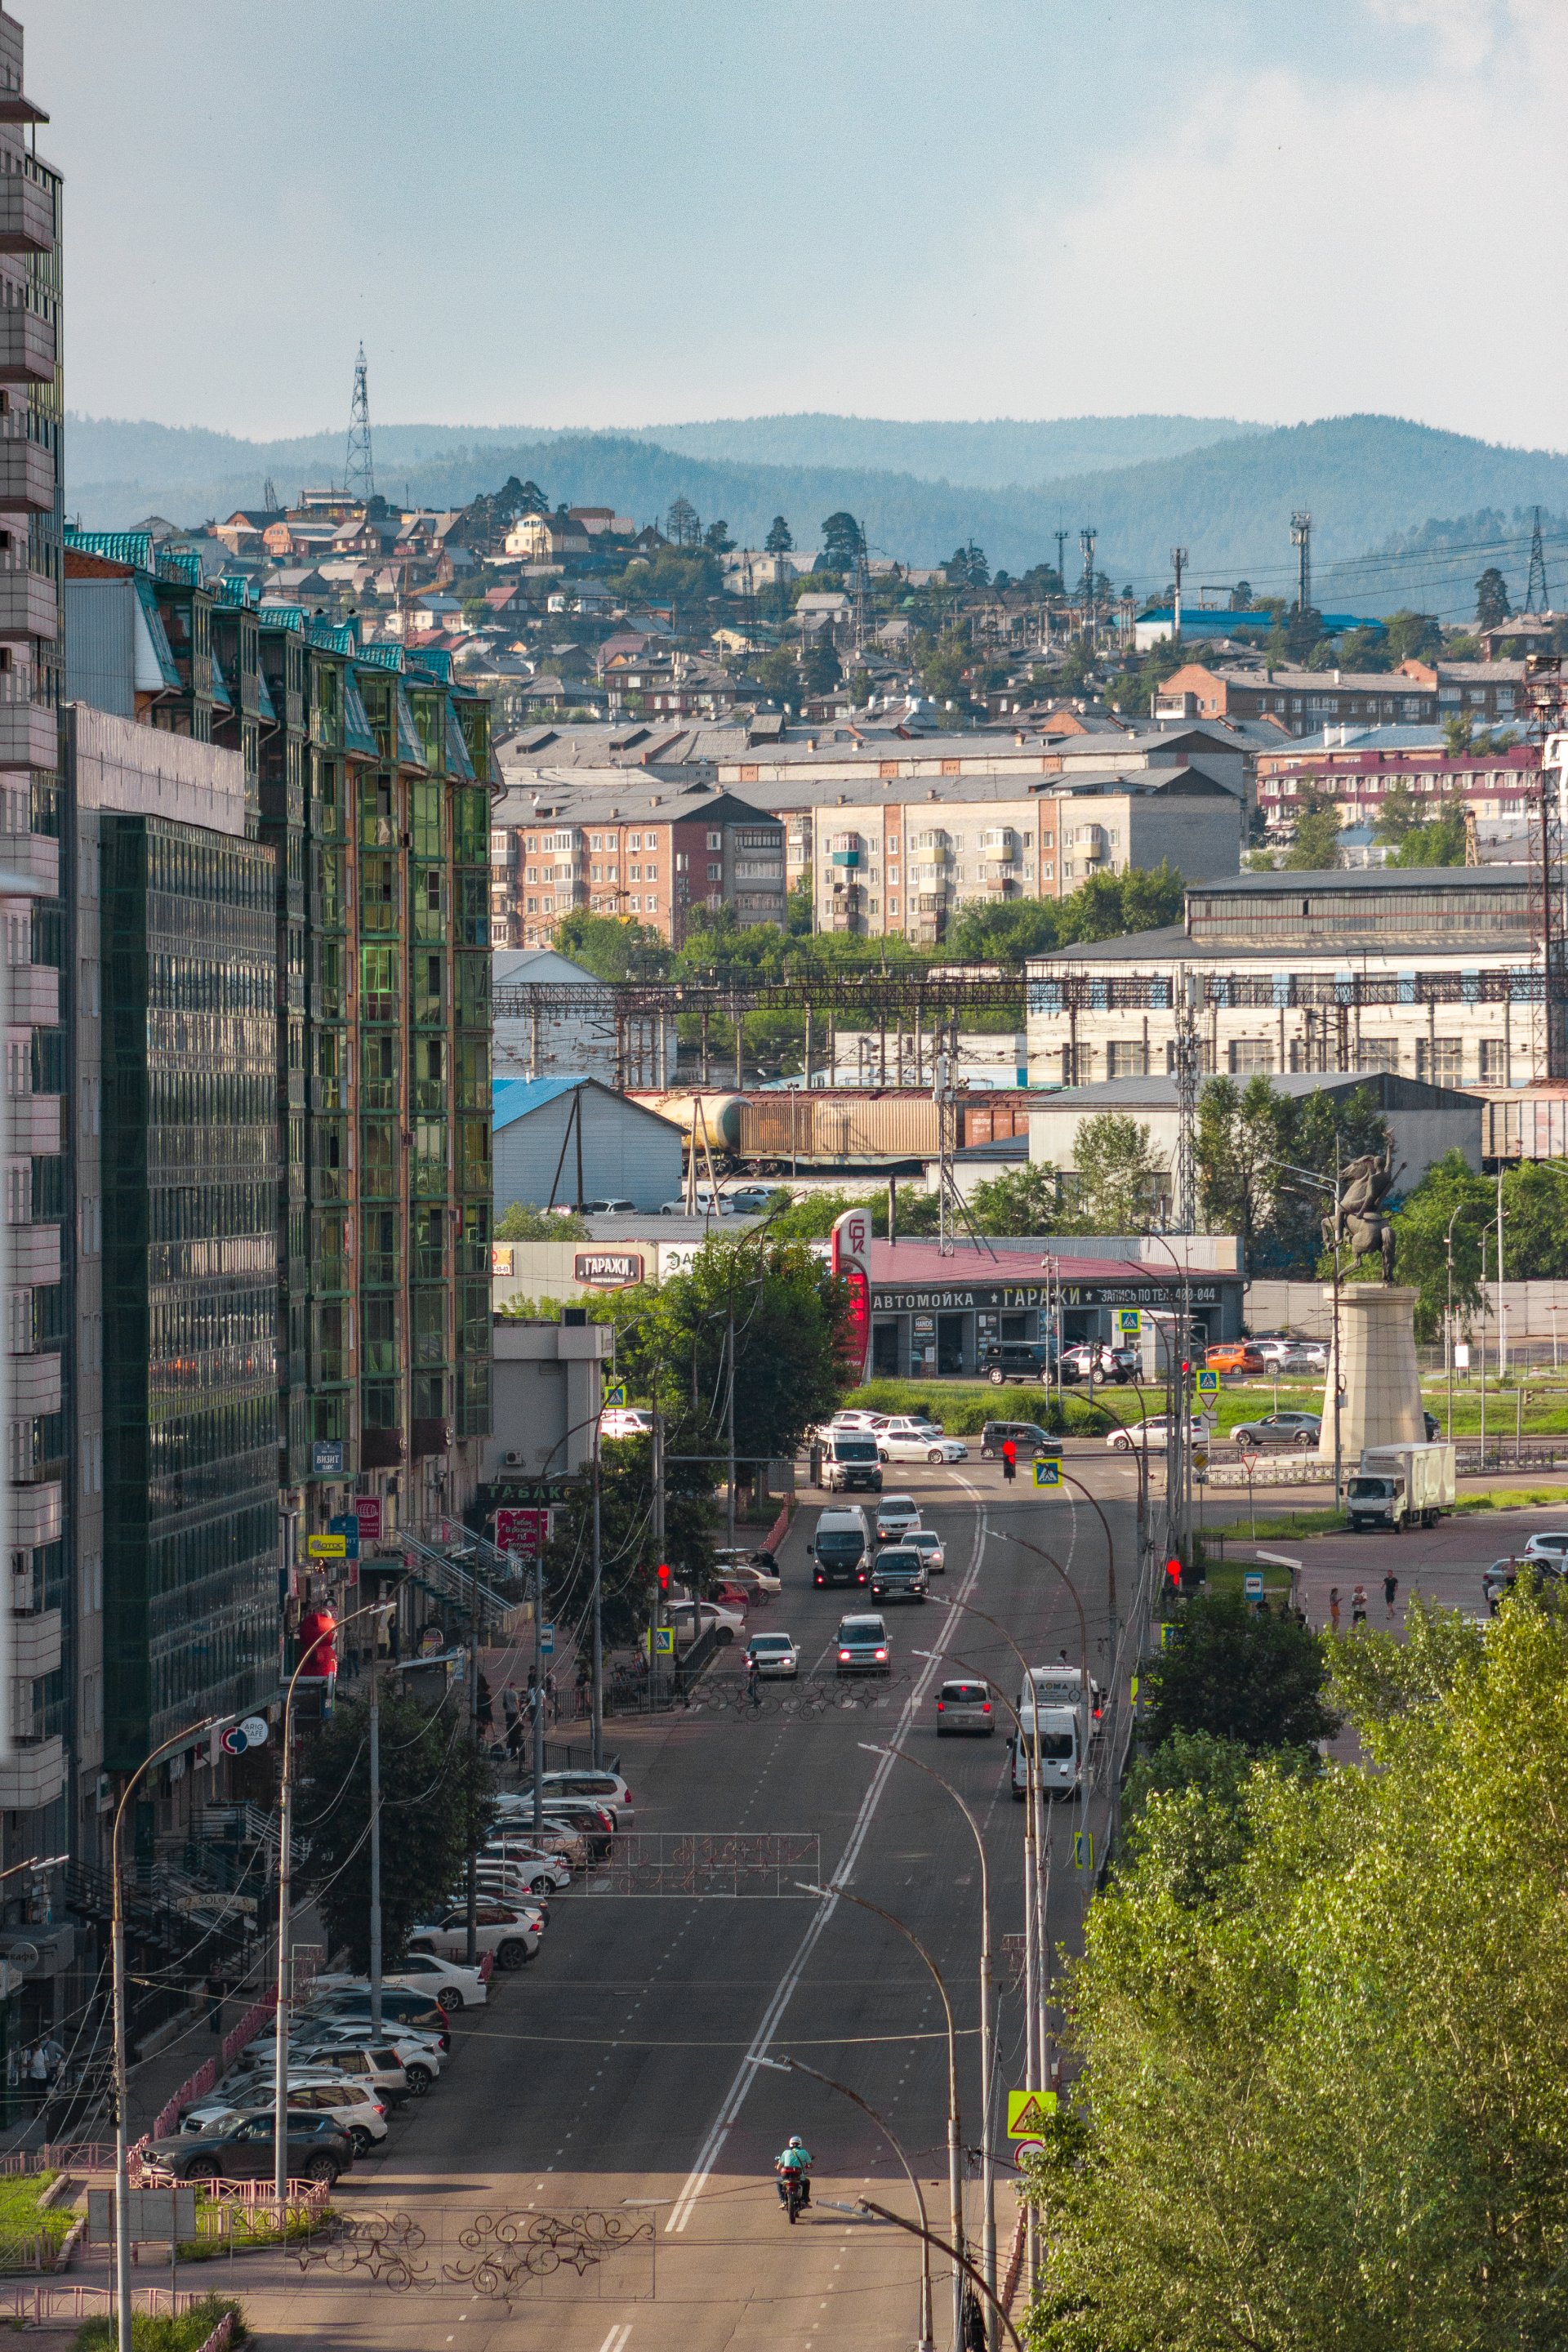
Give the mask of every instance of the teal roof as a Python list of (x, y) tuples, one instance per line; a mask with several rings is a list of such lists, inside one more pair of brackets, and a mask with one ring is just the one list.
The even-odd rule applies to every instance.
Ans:
[(374, 757), (379, 756), (379, 747), (353, 668), (347, 668), (343, 674), (343, 730), (345, 750), (363, 752)]
[(332, 624), (318, 614), (310, 616), (308, 633), (310, 642), (331, 652), (353, 657), (361, 656), (357, 625), (353, 617), (340, 624)]
[(399, 761), (424, 769), (428, 768), (427, 757), (413, 717), (412, 709), (403, 688), (400, 684), (395, 690), (396, 719)]
[(367, 642), (361, 649), (361, 658), (367, 664), (401, 673), (405, 668), (405, 659), (403, 646), (395, 641), (378, 640)]
[(254, 583), (245, 574), (224, 573), (217, 584), (217, 593), (224, 604), (242, 609), (255, 609), (257, 595)]
[(303, 634), (305, 618), (302, 609), (296, 604), (275, 604), (258, 607), (260, 623), (263, 628), (280, 628), (296, 633)]
[(405, 667), (426, 674), (443, 685), (449, 684), (451, 674), (451, 655), (438, 649), (431, 648), (416, 652)]
[(475, 772), (460, 727), (454, 713), (448, 709), (447, 716), (447, 772), (448, 778), (462, 782), (475, 782)]
[(164, 547), (157, 549), (157, 567), (164, 578), (172, 578), (192, 587), (202, 587), (205, 583), (205, 577), (200, 556), (193, 550)]
[(274, 726), (278, 724), (278, 713), (272, 699), (265, 674), (258, 667), (257, 675), (258, 716), (261, 720)]
[(492, 1086), (492, 1127), (498, 1131), (565, 1094), (572, 1093), (593, 1082), (584, 1075), (523, 1080), (495, 1081)]

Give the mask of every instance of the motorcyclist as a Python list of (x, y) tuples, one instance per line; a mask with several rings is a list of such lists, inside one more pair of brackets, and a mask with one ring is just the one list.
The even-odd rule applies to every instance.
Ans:
[(792, 2136), (785, 2148), (775, 2160), (775, 2172), (778, 2176), (777, 2189), (781, 2203), (787, 2202), (786, 2182), (791, 2174), (799, 2179), (802, 2205), (809, 2203), (812, 2158), (799, 2136)]

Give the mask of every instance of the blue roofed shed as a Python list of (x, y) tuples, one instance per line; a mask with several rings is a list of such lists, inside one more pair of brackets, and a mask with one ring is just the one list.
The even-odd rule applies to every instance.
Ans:
[(679, 1194), (683, 1172), (683, 1137), (676, 1125), (589, 1077), (568, 1076), (499, 1082), (493, 1087), (495, 1206), (498, 1217), (514, 1202), (542, 1208), (607, 1200), (627, 1200), (638, 1210), (655, 1210)]

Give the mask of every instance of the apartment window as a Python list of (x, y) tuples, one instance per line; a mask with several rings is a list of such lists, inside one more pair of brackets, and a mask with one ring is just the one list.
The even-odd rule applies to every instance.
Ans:
[(657, 881), (658, 877), (657, 865), (648, 865), (645, 870), (645, 879), (651, 881)]
[(721, 861), (708, 864), (707, 874), (708, 879), (712, 882), (722, 880), (723, 868)]
[(1107, 1049), (1107, 1076), (1110, 1078), (1144, 1076), (1148, 1075), (1148, 1056), (1146, 1045), (1141, 1041), (1110, 1042)]
[(1479, 1076), (1482, 1083), (1507, 1085), (1510, 1079), (1508, 1044), (1504, 1039), (1482, 1039), (1479, 1047)]
[(706, 846), (710, 851), (722, 849), (723, 839), (721, 831), (708, 831), (706, 837)]
[(1237, 1039), (1231, 1042), (1229, 1049), (1229, 1067), (1233, 1075), (1271, 1074), (1275, 1068), (1273, 1041), (1266, 1039)]
[(1416, 1054), (1416, 1077), (1436, 1085), (1458, 1087), (1462, 1082), (1462, 1041), (1458, 1038), (1418, 1038)]

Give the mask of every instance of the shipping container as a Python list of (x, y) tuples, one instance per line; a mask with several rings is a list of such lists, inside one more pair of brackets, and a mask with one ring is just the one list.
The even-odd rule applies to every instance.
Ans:
[(970, 1096), (960, 1102), (961, 1142), (965, 1147), (1000, 1141), (1016, 1135), (1028, 1134), (1029, 1096), (1021, 1092), (1002, 1093), (994, 1090), (984, 1097)]
[(1482, 1102), (1481, 1152), (1484, 1162), (1568, 1159), (1568, 1090), (1532, 1088), (1505, 1095)]
[(874, 1095), (833, 1090), (792, 1091), (744, 1101), (740, 1111), (740, 1150), (743, 1158), (778, 1160), (837, 1161), (930, 1157), (939, 1150), (938, 1111), (931, 1097), (910, 1091)]

